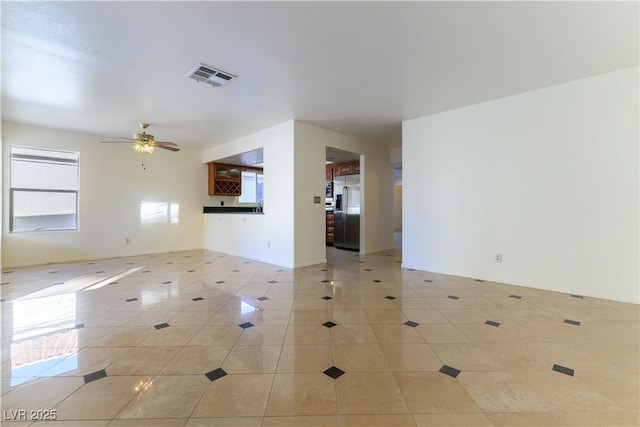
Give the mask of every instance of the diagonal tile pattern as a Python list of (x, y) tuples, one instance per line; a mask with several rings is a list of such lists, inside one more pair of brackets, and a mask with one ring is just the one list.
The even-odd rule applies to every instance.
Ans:
[[(204, 250), (109, 259), (90, 262), (16, 268), (2, 272), (2, 412), (6, 417), (18, 409), (55, 410), (60, 425), (105, 426), (289, 425), (386, 426), (640, 425), (639, 306), (611, 301), (402, 268), (398, 251), (389, 251), (364, 256), (327, 247), (327, 264), (293, 270)], [(94, 274), (115, 275), (136, 265), (140, 270), (98, 289), (56, 294), (53, 305), (28, 296)]]

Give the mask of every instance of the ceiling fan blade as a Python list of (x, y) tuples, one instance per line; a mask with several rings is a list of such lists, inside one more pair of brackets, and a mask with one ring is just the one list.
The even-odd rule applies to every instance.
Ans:
[(165, 149), (176, 152), (180, 151), (180, 149), (176, 147), (172, 146), (168, 146), (163, 144), (158, 144), (157, 142), (152, 146), (159, 148)]
[(99, 141), (102, 143), (126, 143), (131, 144), (132, 140), (128, 140), (130, 141)]
[(153, 141), (157, 144), (161, 144), (173, 146), (177, 146), (177, 144), (172, 142), (164, 141)]

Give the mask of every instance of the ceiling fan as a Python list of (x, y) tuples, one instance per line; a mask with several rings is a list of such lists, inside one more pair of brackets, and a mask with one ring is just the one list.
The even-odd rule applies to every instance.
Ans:
[(132, 147), (134, 151), (143, 154), (150, 154), (154, 152), (155, 148), (160, 148), (176, 152), (180, 150), (175, 143), (166, 141), (156, 141), (153, 135), (146, 133), (146, 130), (149, 126), (149, 124), (140, 122), (139, 125), (142, 129), (142, 133), (135, 133), (133, 138), (120, 137), (123, 141), (101, 141), (101, 143), (133, 143)]

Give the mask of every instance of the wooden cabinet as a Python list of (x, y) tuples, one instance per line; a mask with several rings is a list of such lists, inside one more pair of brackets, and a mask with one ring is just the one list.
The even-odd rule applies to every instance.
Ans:
[(333, 169), (334, 177), (337, 176), (351, 175), (360, 173), (360, 164), (358, 160), (353, 162), (335, 164)]
[(328, 246), (332, 246), (334, 242), (334, 214), (332, 213), (326, 213), (326, 245)]
[(241, 168), (238, 166), (210, 162), (212, 163), (208, 163), (208, 195), (237, 196), (241, 195)]
[(350, 175), (353, 174), (353, 166), (350, 162), (346, 164), (342, 164), (338, 165), (336, 173), (336, 176)]
[(332, 181), (334, 176), (334, 168), (333, 164), (331, 164), (326, 166), (326, 173), (325, 180), (328, 181)]
[(251, 171), (262, 174), (264, 169), (247, 166), (234, 165), (221, 163), (210, 162), (208, 165), (208, 195), (233, 196), (240, 196), (242, 185), (242, 171)]

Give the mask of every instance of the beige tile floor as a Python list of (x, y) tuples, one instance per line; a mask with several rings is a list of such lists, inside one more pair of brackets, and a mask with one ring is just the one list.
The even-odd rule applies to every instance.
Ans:
[[(328, 248), (328, 264), (293, 270), (203, 250), (14, 269), (2, 273), (2, 426), (121, 426), (639, 426), (639, 308), (634, 305), (400, 268), (400, 252), (392, 251), (366, 256)], [(38, 419), (54, 416), (55, 422)]]

